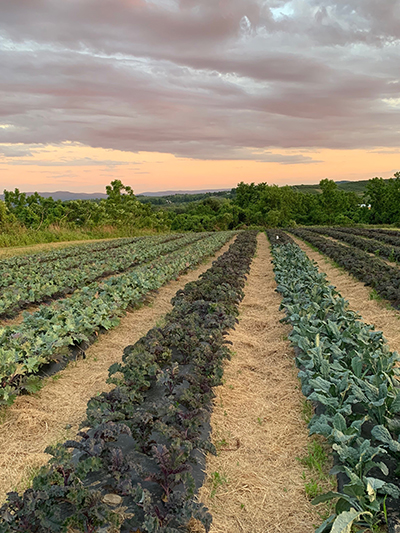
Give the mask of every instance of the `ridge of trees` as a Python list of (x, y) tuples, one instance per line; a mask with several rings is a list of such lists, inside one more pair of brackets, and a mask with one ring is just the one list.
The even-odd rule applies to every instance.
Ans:
[(120, 180), (114, 180), (106, 188), (107, 198), (99, 200), (78, 200), (64, 201), (45, 198), (36, 193), (28, 196), (17, 189), (13, 191), (4, 190), (4, 202), (0, 201), (0, 229), (4, 231), (16, 226), (38, 230), (54, 225), (72, 228), (91, 229), (103, 226), (130, 229), (151, 229), (157, 231), (215, 231), (255, 226), (280, 227), (299, 225), (350, 225), (355, 223), (400, 225), (400, 172), (396, 172), (392, 179), (374, 178), (368, 181), (365, 192), (362, 198), (354, 192), (341, 190), (333, 180), (322, 179), (319, 184), (320, 194), (306, 193), (289, 186), (280, 187), (263, 183), (239, 183), (236, 188), (225, 194), (202, 194), (197, 201), (188, 202), (185, 194), (175, 205), (172, 201), (158, 205), (138, 201), (132, 188), (123, 184)]

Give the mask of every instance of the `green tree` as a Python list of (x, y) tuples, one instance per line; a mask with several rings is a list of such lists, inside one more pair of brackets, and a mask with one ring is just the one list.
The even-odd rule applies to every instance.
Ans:
[(0, 200), (0, 229), (4, 230), (5, 229), (9, 226), (15, 224), (16, 220), (15, 216), (12, 215), (9, 211), (5, 203), (5, 202)]

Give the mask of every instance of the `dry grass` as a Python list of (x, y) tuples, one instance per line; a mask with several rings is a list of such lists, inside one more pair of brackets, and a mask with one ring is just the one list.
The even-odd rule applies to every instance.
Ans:
[(333, 265), (331, 260), (321, 253), (315, 251), (308, 245), (301, 240), (292, 235), (293, 240), (306, 252), (309, 258), (315, 261), (322, 272), (325, 272), (330, 283), (335, 286), (342, 296), (349, 301), (350, 308), (361, 315), (364, 322), (375, 325), (376, 329), (382, 331), (389, 344), (391, 350), (400, 351), (400, 312), (390, 307), (386, 301), (370, 300), (371, 288), (366, 286), (351, 275), (343, 270)]
[(73, 241), (53, 242), (22, 246), (15, 246), (7, 248), (0, 248), (0, 255), (1, 259), (5, 259), (10, 257), (22, 255), (27, 255), (36, 253), (45, 252), (54, 249), (59, 249), (77, 245), (83, 245), (97, 242), (113, 240), (116, 238), (107, 238), (105, 239), (97, 239), (77, 240)]
[(183, 285), (195, 279), (210, 266), (215, 257), (225, 252), (231, 243), (227, 243), (216, 255), (206, 261), (197, 269), (162, 287), (152, 299), (150, 304), (127, 314), (117, 328), (100, 336), (99, 341), (87, 350), (87, 358), (70, 364), (67, 368), (52, 378), (48, 378), (42, 390), (35, 395), (18, 397), (14, 404), (1, 414), (0, 437), (0, 502), (4, 500), (8, 491), (25, 486), (34, 472), (50, 458), (44, 451), (47, 446), (63, 440), (74, 435), (85, 416), (87, 402), (93, 395), (111, 389), (105, 382), (108, 376), (108, 367), (121, 359), (123, 350), (126, 346), (134, 343), (159, 321), (171, 308), (170, 300)]
[(265, 235), (260, 234), (257, 256), (253, 262), (245, 291), (246, 295), (240, 307), (240, 323), (228, 338), (233, 342), (234, 358), (226, 364), (224, 385), (218, 388), (212, 417), (213, 439), (219, 455), (207, 457), (207, 480), (200, 493), (200, 498), (209, 508), (213, 516), (212, 533), (304, 533), (314, 531), (313, 523), (321, 522), (306, 496), (302, 474), (304, 469), (296, 458), (307, 454), (308, 430), (302, 418), (303, 400), (293, 359), (294, 355), (287, 338), (290, 327), (278, 323), (283, 314), (278, 311), (281, 298), (275, 291), (276, 286), (272, 269), (270, 252)]

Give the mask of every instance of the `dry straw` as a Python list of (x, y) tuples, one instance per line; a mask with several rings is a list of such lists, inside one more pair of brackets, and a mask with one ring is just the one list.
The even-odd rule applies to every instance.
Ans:
[(331, 284), (335, 286), (342, 296), (349, 301), (350, 308), (361, 315), (364, 322), (368, 324), (373, 324), (377, 330), (382, 331), (384, 336), (387, 340), (391, 350), (396, 351), (400, 353), (400, 330), (399, 326), (400, 312), (388, 306), (388, 302), (374, 300), (370, 298), (371, 288), (366, 286), (344, 270), (332, 265), (332, 261), (322, 254), (311, 249), (311, 247), (292, 235), (293, 240), (305, 251), (310, 259), (315, 261), (321, 271), (327, 273), (327, 278)]
[(232, 241), (225, 245), (216, 255), (206, 261), (198, 268), (161, 288), (150, 300), (150, 304), (127, 314), (117, 328), (99, 336), (99, 341), (87, 349), (87, 358), (70, 364), (67, 368), (53, 377), (47, 379), (44, 387), (37, 395), (17, 397), (15, 404), (1, 413), (0, 438), (0, 503), (4, 501), (6, 493), (17, 488), (21, 489), (27, 486), (31, 478), (40, 466), (46, 463), (49, 457), (44, 451), (47, 446), (75, 436), (80, 424), (85, 417), (87, 402), (93, 395), (110, 389), (106, 382), (109, 366), (115, 362), (121, 360), (123, 350), (126, 346), (134, 343), (161, 319), (171, 308), (170, 300), (183, 285), (196, 279), (199, 275), (210, 267), (213, 260), (228, 249)]
[(207, 482), (201, 491), (200, 498), (210, 509), (213, 515), (212, 533), (305, 533), (314, 531), (313, 524), (320, 521), (305, 494), (303, 474), (304, 468), (295, 457), (305, 456), (309, 440), (307, 427), (302, 418), (303, 398), (300, 391), (293, 360), (294, 355), (287, 338), (289, 327), (278, 322), (284, 315), (279, 312), (280, 296), (274, 291), (276, 286), (272, 269), (270, 252), (265, 235), (261, 234), (256, 258), (253, 262), (245, 291), (246, 295), (241, 305), (240, 323), (228, 339), (233, 341), (234, 358), (226, 364), (224, 385), (218, 388), (212, 417), (213, 441), (219, 451), (217, 457), (209, 456), (207, 460)]

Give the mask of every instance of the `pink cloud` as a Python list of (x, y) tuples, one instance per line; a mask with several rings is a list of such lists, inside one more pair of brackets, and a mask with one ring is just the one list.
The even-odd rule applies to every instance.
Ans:
[[(0, 143), (18, 144), (78, 142), (88, 146), (119, 149), (132, 152), (145, 151), (171, 153), (181, 157), (217, 160), (240, 158), (257, 161), (257, 150), (287, 149), (396, 147), (400, 145), (398, 125), (400, 106), (390, 105), (385, 99), (399, 99), (400, 7), (392, 1), (351, 0), (346, 3), (328, 0), (297, 2), (249, 0), (171, 0), (147, 2), (143, 0), (70, 0), (63, 2), (44, 0), (14, 0), (3, 2), (0, 29), (5, 40), (0, 42), (1, 75), (0, 102), (0, 120), (11, 127), (0, 128)], [(285, 16), (275, 17), (273, 7), (288, 8)], [(297, 164), (309, 164), (307, 157), (296, 157)]]

